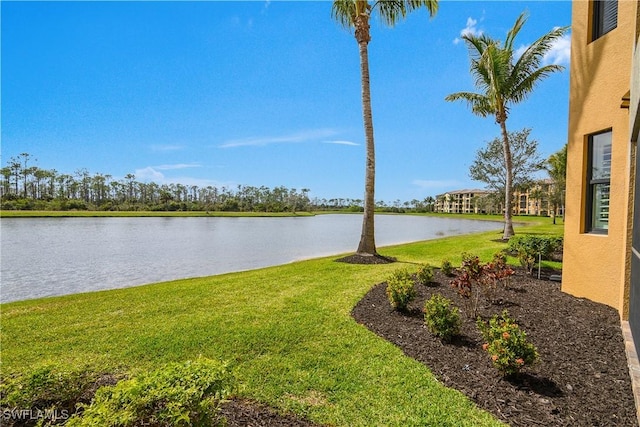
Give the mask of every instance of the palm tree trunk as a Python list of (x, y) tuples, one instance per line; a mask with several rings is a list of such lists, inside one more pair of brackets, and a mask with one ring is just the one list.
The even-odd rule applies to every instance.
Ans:
[(506, 124), (506, 118), (501, 118), (499, 122), (501, 129), (503, 141), (503, 150), (505, 161), (506, 171), (505, 194), (505, 208), (504, 217), (505, 221), (503, 235), (503, 240), (507, 240), (515, 234), (512, 221), (512, 180), (513, 170), (512, 159)]
[(356, 38), (358, 42), (360, 56), (363, 117), (366, 145), (365, 185), (364, 212), (361, 236), (358, 248), (357, 253), (361, 255), (377, 255), (375, 243), (374, 228), (374, 215), (375, 201), (374, 197), (375, 187), (375, 150), (370, 91), (368, 56), (369, 29), (368, 16), (363, 14), (356, 26)]

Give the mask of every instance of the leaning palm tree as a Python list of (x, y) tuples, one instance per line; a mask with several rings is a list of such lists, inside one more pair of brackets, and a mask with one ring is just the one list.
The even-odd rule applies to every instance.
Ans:
[(374, 197), (375, 183), (375, 150), (369, 80), (368, 45), (371, 39), (369, 22), (372, 15), (376, 14), (387, 26), (392, 26), (409, 13), (422, 7), (426, 8), (432, 17), (437, 11), (439, 0), (378, 0), (372, 3), (367, 0), (334, 0), (332, 10), (332, 17), (344, 27), (353, 31), (359, 47), (360, 59), (362, 104), (366, 146), (365, 193), (363, 222), (361, 236), (357, 254), (369, 256), (377, 254), (374, 233), (374, 215), (375, 201)]
[(517, 19), (513, 27), (508, 31), (504, 44), (486, 35), (475, 36), (470, 34), (462, 36), (469, 48), (471, 59), (470, 71), (475, 80), (475, 86), (481, 92), (460, 92), (449, 95), (445, 99), (449, 101), (463, 100), (467, 102), (473, 113), (482, 117), (493, 116), (501, 129), (503, 149), (506, 168), (505, 205), (504, 217), (505, 221), (503, 239), (507, 240), (514, 235), (512, 220), (512, 160), (506, 123), (511, 105), (524, 101), (538, 82), (552, 73), (563, 69), (562, 65), (553, 65), (540, 66), (545, 54), (550, 50), (553, 42), (564, 35), (568, 27), (556, 28), (541, 37), (529, 46), (519, 58), (515, 58), (514, 40), (526, 21), (526, 16), (523, 12)]

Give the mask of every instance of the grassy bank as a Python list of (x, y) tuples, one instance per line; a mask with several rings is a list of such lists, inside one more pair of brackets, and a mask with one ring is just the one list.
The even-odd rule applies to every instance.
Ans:
[[(384, 265), (353, 265), (334, 262), (335, 256), (246, 272), (170, 282), (132, 288), (5, 304), (1, 306), (2, 374), (53, 364), (66, 367), (107, 372), (152, 369), (170, 361), (183, 361), (201, 356), (232, 361), (242, 386), (241, 394), (284, 410), (290, 410), (321, 423), (349, 426), (388, 425), (486, 426), (499, 424), (492, 416), (478, 409), (459, 392), (442, 387), (426, 368), (351, 319), (350, 310), (373, 285), (384, 280), (389, 273), (399, 268), (418, 269), (413, 263), (429, 262), (438, 266), (444, 257), (458, 263), (463, 250), (488, 258), (506, 244), (496, 241), (501, 235), (496, 231), (384, 248), (380, 253), (398, 258), (399, 263)], [(546, 219), (544, 223), (527, 227), (527, 232), (559, 234), (563, 228)]]

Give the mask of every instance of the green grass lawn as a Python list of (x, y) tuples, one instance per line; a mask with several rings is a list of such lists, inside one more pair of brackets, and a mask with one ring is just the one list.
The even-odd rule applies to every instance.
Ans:
[[(0, 306), (2, 359), (2, 375), (51, 364), (59, 366), (105, 372), (152, 369), (171, 361), (184, 361), (202, 356), (231, 361), (241, 384), (241, 395), (302, 415), (320, 423), (347, 426), (396, 425), (478, 426), (501, 425), (491, 415), (478, 409), (460, 393), (442, 386), (425, 366), (402, 354), (400, 350), (356, 323), (350, 316), (351, 309), (372, 287), (398, 268), (418, 269), (414, 264), (428, 262), (438, 267), (444, 257), (458, 264), (461, 253), (467, 251), (488, 259), (506, 244), (497, 241), (502, 233), (496, 231), (382, 248), (380, 253), (398, 258), (399, 263), (383, 265), (353, 265), (334, 262), (335, 256), (245, 272), (169, 282), (131, 288), (4, 304)], [(562, 225), (553, 226), (550, 219), (542, 219), (543, 223), (517, 228), (516, 232), (562, 234)]]

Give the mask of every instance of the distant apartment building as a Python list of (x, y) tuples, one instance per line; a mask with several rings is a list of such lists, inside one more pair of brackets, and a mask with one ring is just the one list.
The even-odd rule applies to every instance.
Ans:
[[(464, 189), (447, 192), (436, 196), (435, 212), (467, 214), (472, 213), (500, 213), (504, 211), (504, 203), (501, 197), (490, 197), (497, 194), (491, 191), (478, 189)], [(512, 201), (512, 211), (514, 215), (530, 215), (549, 216), (553, 214), (552, 196), (553, 184), (551, 180), (542, 180), (524, 190), (514, 190)], [(562, 215), (562, 208), (559, 208), (555, 215)]]
[(515, 190), (513, 194), (513, 200), (512, 204), (513, 210), (513, 214), (518, 215), (524, 215), (547, 216), (555, 215), (560, 216), (563, 214), (563, 208), (561, 205), (556, 208), (558, 212), (554, 212), (554, 207), (552, 201), (552, 196), (554, 189), (554, 185), (551, 179), (546, 179), (537, 182), (525, 190)]
[(487, 213), (483, 206), (482, 199), (485, 198), (491, 194), (490, 191), (477, 189), (465, 189), (463, 190), (457, 190), (441, 194), (436, 196), (435, 208), (435, 212), (446, 213), (457, 213), (461, 214), (476, 213)]

